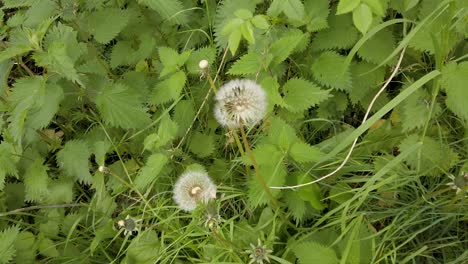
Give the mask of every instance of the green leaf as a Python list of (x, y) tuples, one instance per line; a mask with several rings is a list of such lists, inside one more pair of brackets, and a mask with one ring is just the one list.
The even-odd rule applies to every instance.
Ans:
[(20, 154), (13, 145), (3, 140), (0, 144), (0, 190), (3, 190), (4, 186), (4, 182), (5, 178), (7, 175), (11, 175), (17, 177), (18, 175), (18, 171), (16, 167), (17, 162), (18, 163)]
[(293, 251), (298, 258), (299, 259), (299, 263), (304, 264), (312, 263), (331, 264), (336, 264), (340, 263), (335, 251), (330, 247), (325, 246), (319, 243), (312, 241), (306, 242), (298, 245), (293, 248)]
[(274, 144), (278, 147), (284, 152), (287, 152), (292, 144), (298, 140), (294, 128), (292, 127), (279, 117), (273, 117), (270, 121), (270, 126), (268, 132), (268, 139), (270, 143)]
[(279, 39), (274, 43), (271, 46), (269, 52), (274, 56), (272, 61), (271, 64), (273, 67), (277, 65), (287, 59), (293, 52), (300, 42), (307, 35), (303, 34), (299, 34), (295, 33), (291, 35), (288, 35)]
[(177, 104), (174, 109), (173, 119), (178, 126), (178, 132), (177, 136), (183, 136), (191, 124), (194, 119), (195, 115), (194, 105), (192, 101), (186, 100), (182, 100), (177, 103)]
[(257, 53), (252, 52), (244, 55), (234, 63), (231, 67), (228, 72), (228, 74), (233, 75), (243, 75), (254, 74), (260, 71), (261, 70), (263, 57), (262, 55)]
[(156, 85), (151, 95), (150, 102), (154, 104), (163, 104), (177, 99), (180, 95), (184, 87), (187, 80), (185, 73), (181, 71), (175, 73), (168, 78), (156, 84)]
[(357, 8), (361, 1), (359, 0), (340, 0), (337, 7), (337, 11), (336, 14), (339, 15), (351, 12)]
[[(271, 165), (273, 159), (274, 162), (275, 161), (280, 160), (284, 158), (285, 154), (278, 149), (275, 145), (266, 143), (264, 143), (257, 145), (252, 151), (256, 162), (260, 165)], [(248, 154), (244, 154), (242, 158), (242, 162), (246, 165), (253, 165), (252, 161), (249, 156)]]
[(255, 44), (255, 39), (253, 30), (254, 30), (253, 26), (251, 22), (247, 21), (248, 22), (243, 23), (240, 28), (242, 35), (248, 42), (250, 44)]
[(264, 15), (257, 15), (253, 17), (252, 22), (254, 26), (260, 29), (267, 30), (270, 26), (270, 25), (267, 19), (266, 19)]
[(365, 109), (370, 102), (370, 99), (366, 100), (369, 96), (373, 97), (377, 90), (382, 84), (384, 80), (385, 74), (385, 67), (381, 67), (373, 70), (376, 65), (372, 64), (362, 61), (351, 65), (351, 69), (353, 84), (351, 90), (349, 90), (349, 97), (351, 101), (355, 104), (361, 102)]
[(353, 14), (353, 20), (354, 24), (359, 31), (364, 35), (368, 30), (369, 29), (371, 24), (372, 24), (372, 12), (368, 5), (364, 4), (360, 4), (357, 8), (354, 9)]
[(2, 241), (0, 244), (0, 263), (5, 263), (5, 264), (10, 262), (16, 253), (15, 245), (15, 241), (19, 233), (19, 229), (17, 226), (13, 226), (6, 229), (5, 229), (1, 232), (0, 233), (0, 241)]
[[(310, 185), (302, 187), (298, 190), (298, 194), (300, 198), (304, 201), (308, 202), (314, 209), (319, 210), (323, 210), (325, 207), (321, 190), (317, 183), (315, 183)], [(296, 176), (297, 178), (297, 184), (301, 184), (312, 181), (314, 179), (307, 174), (300, 174)]]
[(44, 197), (49, 194), (48, 185), (48, 180), (47, 167), (41, 163), (43, 163), (41, 159), (36, 159), (32, 164), (26, 171), (24, 176), (25, 194), (25, 201), (42, 201)]
[(64, 171), (66, 175), (86, 184), (91, 183), (92, 177), (89, 171), (89, 158), (91, 153), (87, 145), (84, 141), (78, 140), (69, 140), (65, 145), (62, 150), (57, 153), (57, 162), (60, 168)]
[[(393, 52), (396, 47), (396, 43), (395, 39), (391, 30), (385, 28), (378, 32), (363, 44), (361, 48), (356, 53), (363, 59), (367, 61), (378, 65), (388, 57)], [(393, 59), (388, 61), (386, 64), (391, 65), (396, 63), (396, 57)]]
[(190, 12), (188, 12), (183, 6), (180, 0), (138, 0), (139, 3), (143, 4), (148, 6), (154, 10), (169, 23), (182, 25), (187, 23), (189, 16)]
[(352, 18), (351, 14), (346, 14), (342, 15), (331, 15), (328, 22), (329, 26), (327, 29), (317, 32), (317, 33), (312, 41), (311, 48), (316, 51), (320, 50), (333, 49), (348, 49), (352, 47), (358, 39), (359, 34), (357, 29), (353, 25)]
[(401, 115), (402, 126), (404, 131), (408, 131), (417, 128), (422, 128), (428, 120), (429, 115), (437, 116), (440, 112), (441, 108), (437, 101), (431, 113), (430, 104), (431, 96), (423, 89), (419, 89), (409, 96), (406, 100), (402, 102), (401, 107), (402, 112)]
[(216, 56), (216, 50), (213, 48), (209, 47), (205, 47), (194, 51), (190, 53), (190, 55), (186, 63), (187, 71), (191, 74), (195, 74), (199, 75), (201, 72), (199, 66), (199, 62), (202, 60), (206, 60), (209, 62), (209, 66), (214, 63)]
[(59, 178), (61, 179), (51, 181), (49, 185), (49, 193), (53, 193), (53, 195), (49, 195), (47, 198), (47, 203), (50, 204), (68, 203), (72, 202), (74, 197), (73, 188), (74, 181), (68, 178)]
[(324, 156), (324, 153), (317, 148), (306, 143), (298, 141), (293, 144), (290, 149), (289, 154), (295, 161), (299, 163), (316, 162), (322, 157)]
[[(439, 175), (440, 172), (447, 171), (454, 165), (456, 164), (459, 158), (457, 153), (453, 151), (447, 143), (426, 136), (422, 142), (424, 143), (415, 155), (408, 156), (405, 160), (411, 168), (419, 170), (430, 175)], [(414, 134), (409, 136), (399, 144), (400, 152), (404, 152), (419, 141), (419, 136)]]
[(304, 6), (305, 4), (305, 19), (308, 31), (315, 32), (324, 29), (328, 27), (328, 21), (327, 19), (330, 11), (329, 6), (329, 0), (314, 0), (312, 1), (305, 1)]
[(46, 84), (44, 97), (42, 102), (40, 102), (41, 105), (37, 108), (31, 114), (28, 118), (28, 124), (31, 128), (36, 129), (41, 129), (46, 127), (51, 121), (57, 112), (59, 108), (60, 103), (64, 98), (63, 89), (59, 85), (53, 84)]
[(350, 72), (348, 68), (344, 69), (343, 70), (345, 59), (346, 58), (333, 51), (323, 52), (312, 64), (312, 73), (316, 80), (322, 84), (339, 90), (347, 90), (351, 88), (351, 76)]
[(36, 241), (34, 234), (30, 232), (26, 231), (27, 232), (23, 232), (19, 233), (16, 239), (15, 244), (16, 252), (15, 263), (34, 263), (34, 262), (36, 258), (36, 252), (37, 248)]
[(173, 140), (177, 136), (178, 127), (176, 123), (172, 121), (169, 115), (165, 114), (161, 119), (161, 121), (157, 133), (154, 133), (147, 136), (144, 141), (144, 149), (149, 150), (161, 147), (167, 144)]
[(130, 90), (126, 85), (119, 83), (115, 83), (106, 86), (99, 92), (94, 100), (99, 111), (100, 112), (105, 123), (114, 126), (126, 129), (135, 128), (140, 128), (145, 126), (150, 122), (149, 115), (146, 111), (137, 95), (130, 91)]
[[(267, 187), (270, 186), (280, 186), (284, 185), (286, 178), (287, 173), (283, 163), (283, 159), (278, 160), (270, 160), (269, 165), (264, 165), (266, 166), (259, 165), (259, 170), (265, 181)], [(248, 183), (249, 188), (248, 193), (249, 204), (254, 208), (268, 203), (270, 199), (268, 195), (262, 186), (262, 184), (258, 178), (252, 170), (251, 176), (249, 174), (250, 179)], [(274, 197), (278, 197), (282, 192), (279, 190), (269, 189)]]
[(468, 62), (465, 61), (458, 64), (454, 62), (449, 63), (443, 68), (442, 72), (441, 83), (447, 94), (445, 102), (448, 108), (455, 113), (455, 114), (468, 121), (468, 110), (467, 103), (466, 99), (468, 98), (468, 90), (466, 86), (468, 82)]
[(44, 237), (40, 237), (39, 240), (38, 245), (38, 249), (40, 254), (50, 258), (55, 258), (60, 256), (60, 254), (56, 247), (56, 246), (52, 240), (48, 238)]
[(181, 54), (177, 53), (174, 49), (166, 47), (160, 47), (159, 50), (159, 54), (162, 64), (163, 62), (164, 67), (161, 73), (160, 72), (160, 77), (162, 77), (175, 72), (178, 71), (180, 67), (182, 67), (189, 58), (191, 53), (191, 51), (186, 51)]
[(232, 55), (234, 56), (237, 50), (240, 43), (241, 37), (241, 33), (240, 28), (239, 30), (235, 30), (229, 35), (228, 44), (229, 50), (230, 50)]
[(191, 137), (189, 147), (190, 151), (198, 156), (198, 157), (203, 158), (207, 157), (213, 153), (215, 146), (215, 141), (213, 136), (211, 135), (206, 134), (198, 132), (195, 132)]
[(55, 15), (59, 9), (58, 5), (54, 2), (50, 0), (43, 0), (39, 1), (35, 1), (25, 14), (26, 18), (25, 23), (24, 21), (24, 26), (32, 28), (37, 26), (38, 25), (43, 21)]
[(292, 112), (298, 112), (303, 111), (307, 109), (320, 103), (329, 98), (329, 90), (322, 90), (317, 86), (311, 82), (306, 80), (293, 78), (289, 80), (283, 87), (284, 98), (284, 104), (287, 109)]
[(134, 181), (136, 188), (143, 192), (155, 181), (157, 180), (163, 168), (167, 164), (168, 159), (164, 154), (157, 153), (150, 156), (147, 161), (144, 167), (141, 168)]
[(247, 20), (253, 18), (253, 14), (250, 10), (246, 9), (239, 9), (235, 11), (234, 14), (238, 17), (244, 20)]
[(388, 4), (388, 1), (386, 0), (361, 0), (361, 2), (367, 4), (371, 9), (373, 13), (379, 17), (383, 17), (385, 15)]
[(300, 198), (296, 191), (289, 191), (289, 190), (285, 192), (285, 197), (284, 195), (285, 200), (288, 210), (292, 215), (295, 221), (297, 222), (301, 222), (305, 220), (307, 209), (306, 203)]
[(283, 11), (286, 16), (291, 20), (297, 20), (302, 21), (304, 17), (304, 7), (303, 3), (299, 0), (283, 0)]

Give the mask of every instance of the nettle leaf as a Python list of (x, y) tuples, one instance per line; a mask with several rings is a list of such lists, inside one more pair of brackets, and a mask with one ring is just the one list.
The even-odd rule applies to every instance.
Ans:
[(89, 171), (89, 158), (91, 153), (85, 141), (78, 140), (70, 140), (64, 145), (63, 149), (58, 152), (56, 157), (59, 167), (64, 171), (66, 176), (71, 177), (77, 180), (86, 184), (90, 184), (92, 181), (92, 177)]
[(401, 104), (401, 112), (400, 119), (401, 117), (402, 126), (404, 131), (408, 131), (417, 128), (422, 128), (427, 121), (429, 115), (437, 116), (441, 109), (437, 102), (431, 114), (430, 107), (431, 96), (423, 89), (419, 89), (405, 99)]
[[(365, 42), (357, 52), (358, 56), (367, 61), (378, 65), (388, 57), (393, 51), (396, 47), (396, 42), (392, 32), (386, 28), (381, 30)], [(392, 65), (396, 63), (396, 57), (385, 63), (388, 65)]]
[(19, 30), (12, 30), (9, 37), (8, 45), (5, 49), (0, 51), (0, 62), (2, 62), (6, 60), (23, 54), (24, 53), (31, 51), (33, 48), (32, 42), (31, 44), (28, 37), (28, 33), (27, 31), (23, 29), (24, 30), (17, 29)]
[(443, 68), (442, 72), (441, 83), (447, 94), (445, 102), (448, 108), (456, 114), (468, 121), (468, 108), (467, 106), (468, 90), (466, 86), (468, 82), (468, 62), (465, 61), (458, 64), (454, 62), (449, 63)]
[[(448, 171), (452, 166), (456, 164), (459, 158), (456, 152), (454, 152), (446, 142), (442, 142), (433, 138), (426, 136), (423, 141), (423, 144), (416, 154), (408, 156), (405, 160), (413, 169), (418, 169), (430, 175), (439, 175), (439, 171)], [(399, 144), (400, 152), (405, 152), (410, 147), (420, 141), (420, 137), (414, 134), (409, 136)]]
[(28, 124), (31, 128), (36, 129), (41, 129), (46, 127), (51, 121), (57, 112), (59, 108), (60, 103), (64, 98), (63, 88), (58, 85), (54, 84), (46, 84), (44, 96), (40, 106), (35, 109), (36, 111), (32, 112), (28, 118)]
[[(266, 186), (281, 186), (285, 184), (287, 172), (282, 159), (278, 160), (270, 160), (269, 165), (259, 165), (259, 170), (265, 181)], [(249, 187), (248, 196), (250, 206), (254, 208), (268, 203), (270, 199), (263, 187), (262, 184), (256, 175), (254, 171), (249, 175), (250, 178), (248, 184)], [(271, 189), (270, 190), (274, 198), (281, 195), (281, 190)]]
[(162, 118), (157, 132), (149, 135), (145, 138), (144, 143), (144, 149), (148, 150), (152, 150), (152, 149), (161, 147), (165, 145), (174, 140), (177, 134), (178, 130), (178, 125), (172, 120), (168, 114), (165, 114)]
[(236, 31), (239, 33), (235, 36), (231, 35), (223, 35), (222, 32), (226, 25), (234, 18), (236, 18), (235, 12), (240, 9), (245, 9), (253, 13), (255, 12), (255, 8), (258, 3), (262, 1), (258, 0), (226, 0), (221, 2), (223, 3), (217, 7), (215, 22), (214, 25), (216, 46), (222, 49), (226, 47), (230, 43), (235, 41), (235, 39), (229, 42), (229, 38), (238, 38), (240, 42), (241, 35), (240, 31)]
[(273, 67), (277, 65), (287, 59), (293, 52), (301, 41), (306, 38), (306, 34), (300, 33), (293, 31), (292, 34), (289, 34), (279, 39), (271, 45), (269, 51), (273, 56), (271, 63)]
[(293, 251), (298, 258), (299, 259), (299, 263), (303, 264), (310, 263), (335, 264), (340, 262), (333, 248), (326, 246), (314, 241), (310, 241), (298, 245), (293, 248)]
[(298, 112), (306, 110), (311, 107), (316, 105), (330, 97), (329, 90), (322, 90), (312, 82), (306, 80), (293, 78), (289, 80), (283, 87), (284, 98), (284, 102), (285, 108), (292, 112)]
[(12, 226), (0, 232), (0, 241), (2, 241), (2, 243), (0, 243), (0, 263), (9, 263), (15, 255), (16, 253), (15, 245), (15, 241), (19, 233), (20, 229), (16, 226)]
[(281, 13), (284, 13), (289, 20), (294, 21), (302, 21), (304, 17), (304, 7), (303, 3), (299, 0), (274, 0), (270, 6), (267, 12), (268, 15), (273, 16), (277, 16)]
[(181, 0), (138, 0), (139, 4), (143, 4), (148, 6), (157, 12), (169, 23), (182, 25), (187, 23), (189, 18), (189, 13), (183, 6)]
[(363, 3), (362, 4), (358, 4), (360, 5), (354, 9), (353, 14), (353, 20), (354, 24), (359, 31), (364, 35), (368, 30), (369, 29), (371, 24), (372, 24), (372, 12), (368, 5), (367, 5)]
[[(256, 162), (260, 165), (268, 165), (272, 163), (272, 160), (276, 160), (275, 161), (283, 159), (285, 157), (285, 153), (279, 150), (275, 145), (266, 143), (264, 143), (257, 145), (252, 151)], [(248, 165), (253, 165), (252, 161), (247, 153), (246, 153), (242, 156), (242, 160), (243, 164)]]
[(199, 133), (201, 132), (195, 132), (191, 137), (190, 143), (189, 146), (190, 151), (198, 156), (198, 157), (203, 158), (207, 157), (213, 153), (215, 146), (215, 141), (213, 135), (209, 134)]
[(331, 92), (331, 96), (333, 97), (333, 100), (327, 100), (321, 103), (318, 107), (317, 112), (317, 116), (321, 118), (330, 119), (337, 116), (342, 115), (344, 111), (348, 108), (348, 99), (347, 95), (343, 92), (337, 91), (336, 90)]
[(70, 203), (72, 202), (74, 197), (73, 188), (74, 182), (72, 179), (66, 178), (59, 178), (61, 179), (51, 181), (49, 185), (49, 192), (54, 194), (52, 195), (47, 196), (47, 201), (45, 201), (49, 204)]
[(244, 55), (232, 65), (228, 72), (228, 74), (233, 75), (243, 75), (254, 74), (260, 71), (262, 67), (268, 66), (263, 63), (263, 56), (260, 54), (252, 52), (250, 52)]
[(360, 0), (340, 0), (337, 7), (337, 11), (336, 14), (338, 15), (347, 13), (351, 12), (356, 9), (359, 5), (360, 4)]
[(36, 255), (36, 252), (37, 248), (35, 235), (32, 233), (27, 231), (25, 232), (20, 232), (17, 237), (15, 241), (16, 254), (15, 259), (15, 263), (34, 263)]
[(32, 28), (36, 26), (42, 22), (50, 17), (54, 16), (56, 14), (59, 7), (56, 3), (50, 0), (44, 0), (40, 1), (35, 1), (25, 14), (26, 18), (25, 23), (24, 21), (24, 26)]
[(104, 44), (108, 43), (116, 37), (128, 23), (130, 15), (127, 11), (117, 8), (106, 8), (101, 10), (90, 13), (87, 19), (89, 32), (93, 35), (97, 42)]
[(352, 20), (351, 14), (345, 14), (343, 15), (331, 15), (328, 22), (329, 26), (327, 29), (317, 32), (317, 33), (312, 41), (311, 47), (314, 51), (330, 49), (348, 49), (352, 47), (357, 40), (359, 35), (358, 30), (354, 26)]
[(15, 147), (11, 144), (3, 140), (0, 144), (0, 190), (3, 190), (4, 186), (4, 182), (5, 178), (7, 175), (11, 175), (16, 177), (18, 176), (18, 172), (16, 166), (17, 163), (19, 159), (19, 156)]
[(348, 90), (350, 100), (355, 104), (361, 102), (365, 97), (370, 95), (374, 96), (377, 88), (381, 86), (384, 80), (385, 74), (385, 67), (380, 67), (377, 69), (373, 70), (377, 65), (369, 63), (363, 61), (363, 62), (352, 63), (350, 70), (352, 74), (352, 82), (353, 82), (351, 90)]
[(268, 141), (273, 144), (279, 147), (283, 152), (287, 152), (292, 144), (298, 140), (298, 138), (293, 127), (292, 127), (279, 117), (274, 117), (270, 119), (270, 126), (268, 130)]
[(184, 134), (191, 124), (195, 116), (195, 107), (192, 101), (188, 100), (180, 100), (174, 108), (173, 119), (177, 124), (178, 126), (178, 132), (177, 136), (183, 136)]
[(44, 197), (49, 194), (48, 187), (48, 181), (47, 166), (43, 165), (42, 159), (36, 159), (26, 171), (24, 176), (25, 194), (25, 201), (42, 201)]
[(289, 190), (285, 192), (284, 197), (287, 206), (288, 212), (290, 212), (296, 222), (300, 222), (304, 221), (306, 216), (307, 210), (307, 206), (305, 202), (300, 198), (296, 191), (289, 191)]
[(284, 102), (279, 92), (279, 87), (280, 87), (277, 81), (274, 77), (267, 77), (260, 82), (261, 86), (265, 91), (267, 95), (268, 101), (267, 99), (268, 103), (267, 112), (272, 112), (275, 105), (284, 106)]
[(344, 69), (345, 59), (346, 58), (333, 51), (326, 51), (321, 54), (313, 63), (311, 69), (312, 69), (312, 73), (315, 79), (322, 84), (339, 90), (349, 90), (351, 87), (351, 76), (349, 68)]
[(388, 7), (388, 0), (361, 0), (361, 2), (367, 4), (375, 15), (379, 17), (381, 17), (385, 16), (386, 11)]
[(320, 160), (325, 154), (316, 147), (310, 145), (306, 143), (298, 141), (293, 144), (292, 145), (289, 151), (289, 155), (293, 158), (293, 160), (299, 163), (315, 162)]
[(137, 95), (130, 91), (130, 90), (126, 85), (119, 83), (115, 83), (106, 86), (98, 93), (94, 100), (98, 109), (102, 116), (104, 122), (110, 125), (126, 129), (143, 127), (150, 122), (149, 114), (146, 111)]
[(328, 28), (328, 21), (327, 19), (330, 12), (329, 5), (329, 0), (314, 0), (312, 1), (305, 1), (304, 6), (305, 4), (305, 19), (308, 31), (315, 32), (323, 29)]
[(175, 73), (168, 78), (156, 84), (156, 85), (151, 95), (150, 102), (154, 104), (162, 104), (178, 99), (184, 87), (187, 80), (185, 73), (181, 71)]
[(160, 72), (160, 77), (173, 73), (179, 70), (180, 66), (181, 68), (189, 58), (191, 51), (186, 51), (181, 54), (180, 54), (176, 51), (174, 49), (165, 47), (161, 47), (160, 49), (159, 47), (159, 53), (160, 59), (164, 67), (161, 73)]
[(157, 180), (159, 175), (166, 164), (168, 160), (168, 157), (159, 153), (157, 153), (150, 156), (147, 161), (144, 167), (141, 168), (134, 181), (136, 188), (144, 192), (153, 182)]

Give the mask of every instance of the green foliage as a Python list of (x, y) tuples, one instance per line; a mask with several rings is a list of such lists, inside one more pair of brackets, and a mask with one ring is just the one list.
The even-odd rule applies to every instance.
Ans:
[[(0, 144), (0, 263), (393, 263), (464, 263), (468, 246), (465, 223), (467, 207), (465, 175), (468, 170), (467, 109), (466, 0), (364, 0), (203, 0), (74, 1), (70, 0), (2, 0), (0, 6)], [(225, 127), (218, 124), (220, 104), (242, 123), (244, 117), (260, 120), (250, 127)], [(261, 86), (265, 94), (242, 87), (223, 92), (221, 86), (235, 78), (251, 79)], [(181, 173), (206, 172), (210, 178), (178, 180)], [(186, 213), (178, 205), (195, 201), (196, 209)], [(275, 187), (308, 184), (286, 190)], [(405, 48), (402, 62), (397, 65), (399, 54)], [(173, 201), (180, 196), (191, 201)]]

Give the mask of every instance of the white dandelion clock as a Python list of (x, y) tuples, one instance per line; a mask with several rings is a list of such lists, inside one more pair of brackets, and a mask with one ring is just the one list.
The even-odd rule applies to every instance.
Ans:
[(256, 124), (262, 120), (266, 112), (267, 104), (266, 94), (262, 87), (254, 81), (250, 80), (243, 79), (239, 80), (233, 80), (223, 85), (217, 93), (215, 98), (217, 102), (214, 111), (215, 117), (220, 124), (226, 127), (233, 128), (239, 127), (242, 125), (251, 126)]
[(175, 184), (173, 191), (174, 194), (173, 197), (175, 201), (181, 210), (188, 212), (193, 210), (197, 207), (198, 203), (208, 203), (209, 200), (216, 198), (216, 194), (217, 188), (210, 178), (207, 173), (203, 172), (193, 171), (189, 171), (181, 175)]

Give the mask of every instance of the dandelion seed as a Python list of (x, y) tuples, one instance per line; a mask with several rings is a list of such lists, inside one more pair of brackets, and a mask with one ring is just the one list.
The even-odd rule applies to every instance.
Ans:
[(250, 244), (251, 248), (251, 249), (245, 251), (245, 253), (248, 253), (251, 260), (250, 260), (249, 264), (255, 263), (259, 264), (263, 264), (264, 262), (265, 261), (269, 263), (270, 263), (269, 256), (269, 254), (273, 252), (273, 251), (269, 249), (264, 245), (263, 246), (260, 239), (258, 239), (258, 245), (256, 246), (252, 243)]
[(233, 80), (223, 85), (217, 93), (215, 98), (217, 102), (214, 111), (215, 117), (220, 124), (226, 127), (234, 128), (243, 125), (251, 126), (254, 125), (262, 120), (266, 112), (267, 101), (266, 94), (261, 86), (254, 81), (243, 79), (241, 80)]
[(456, 177), (452, 175), (447, 176), (453, 181), (446, 184), (446, 185), (451, 187), (452, 189), (456, 190), (456, 194), (458, 194), (461, 192), (467, 192), (466, 188), (468, 185), (468, 173), (462, 172), (460, 176)]
[(210, 178), (206, 172), (189, 171), (181, 175), (177, 181), (174, 187), (173, 191), (174, 195), (173, 197), (179, 208), (183, 210), (188, 212), (193, 210), (197, 207), (198, 203), (206, 203), (210, 200), (216, 198), (216, 192), (217, 188)]
[(117, 223), (118, 228), (120, 229), (124, 228), (124, 233), (125, 237), (127, 234), (132, 234), (139, 231), (138, 224), (138, 223), (142, 221), (142, 219), (134, 219), (127, 215), (125, 219), (121, 220), (120, 219)]

